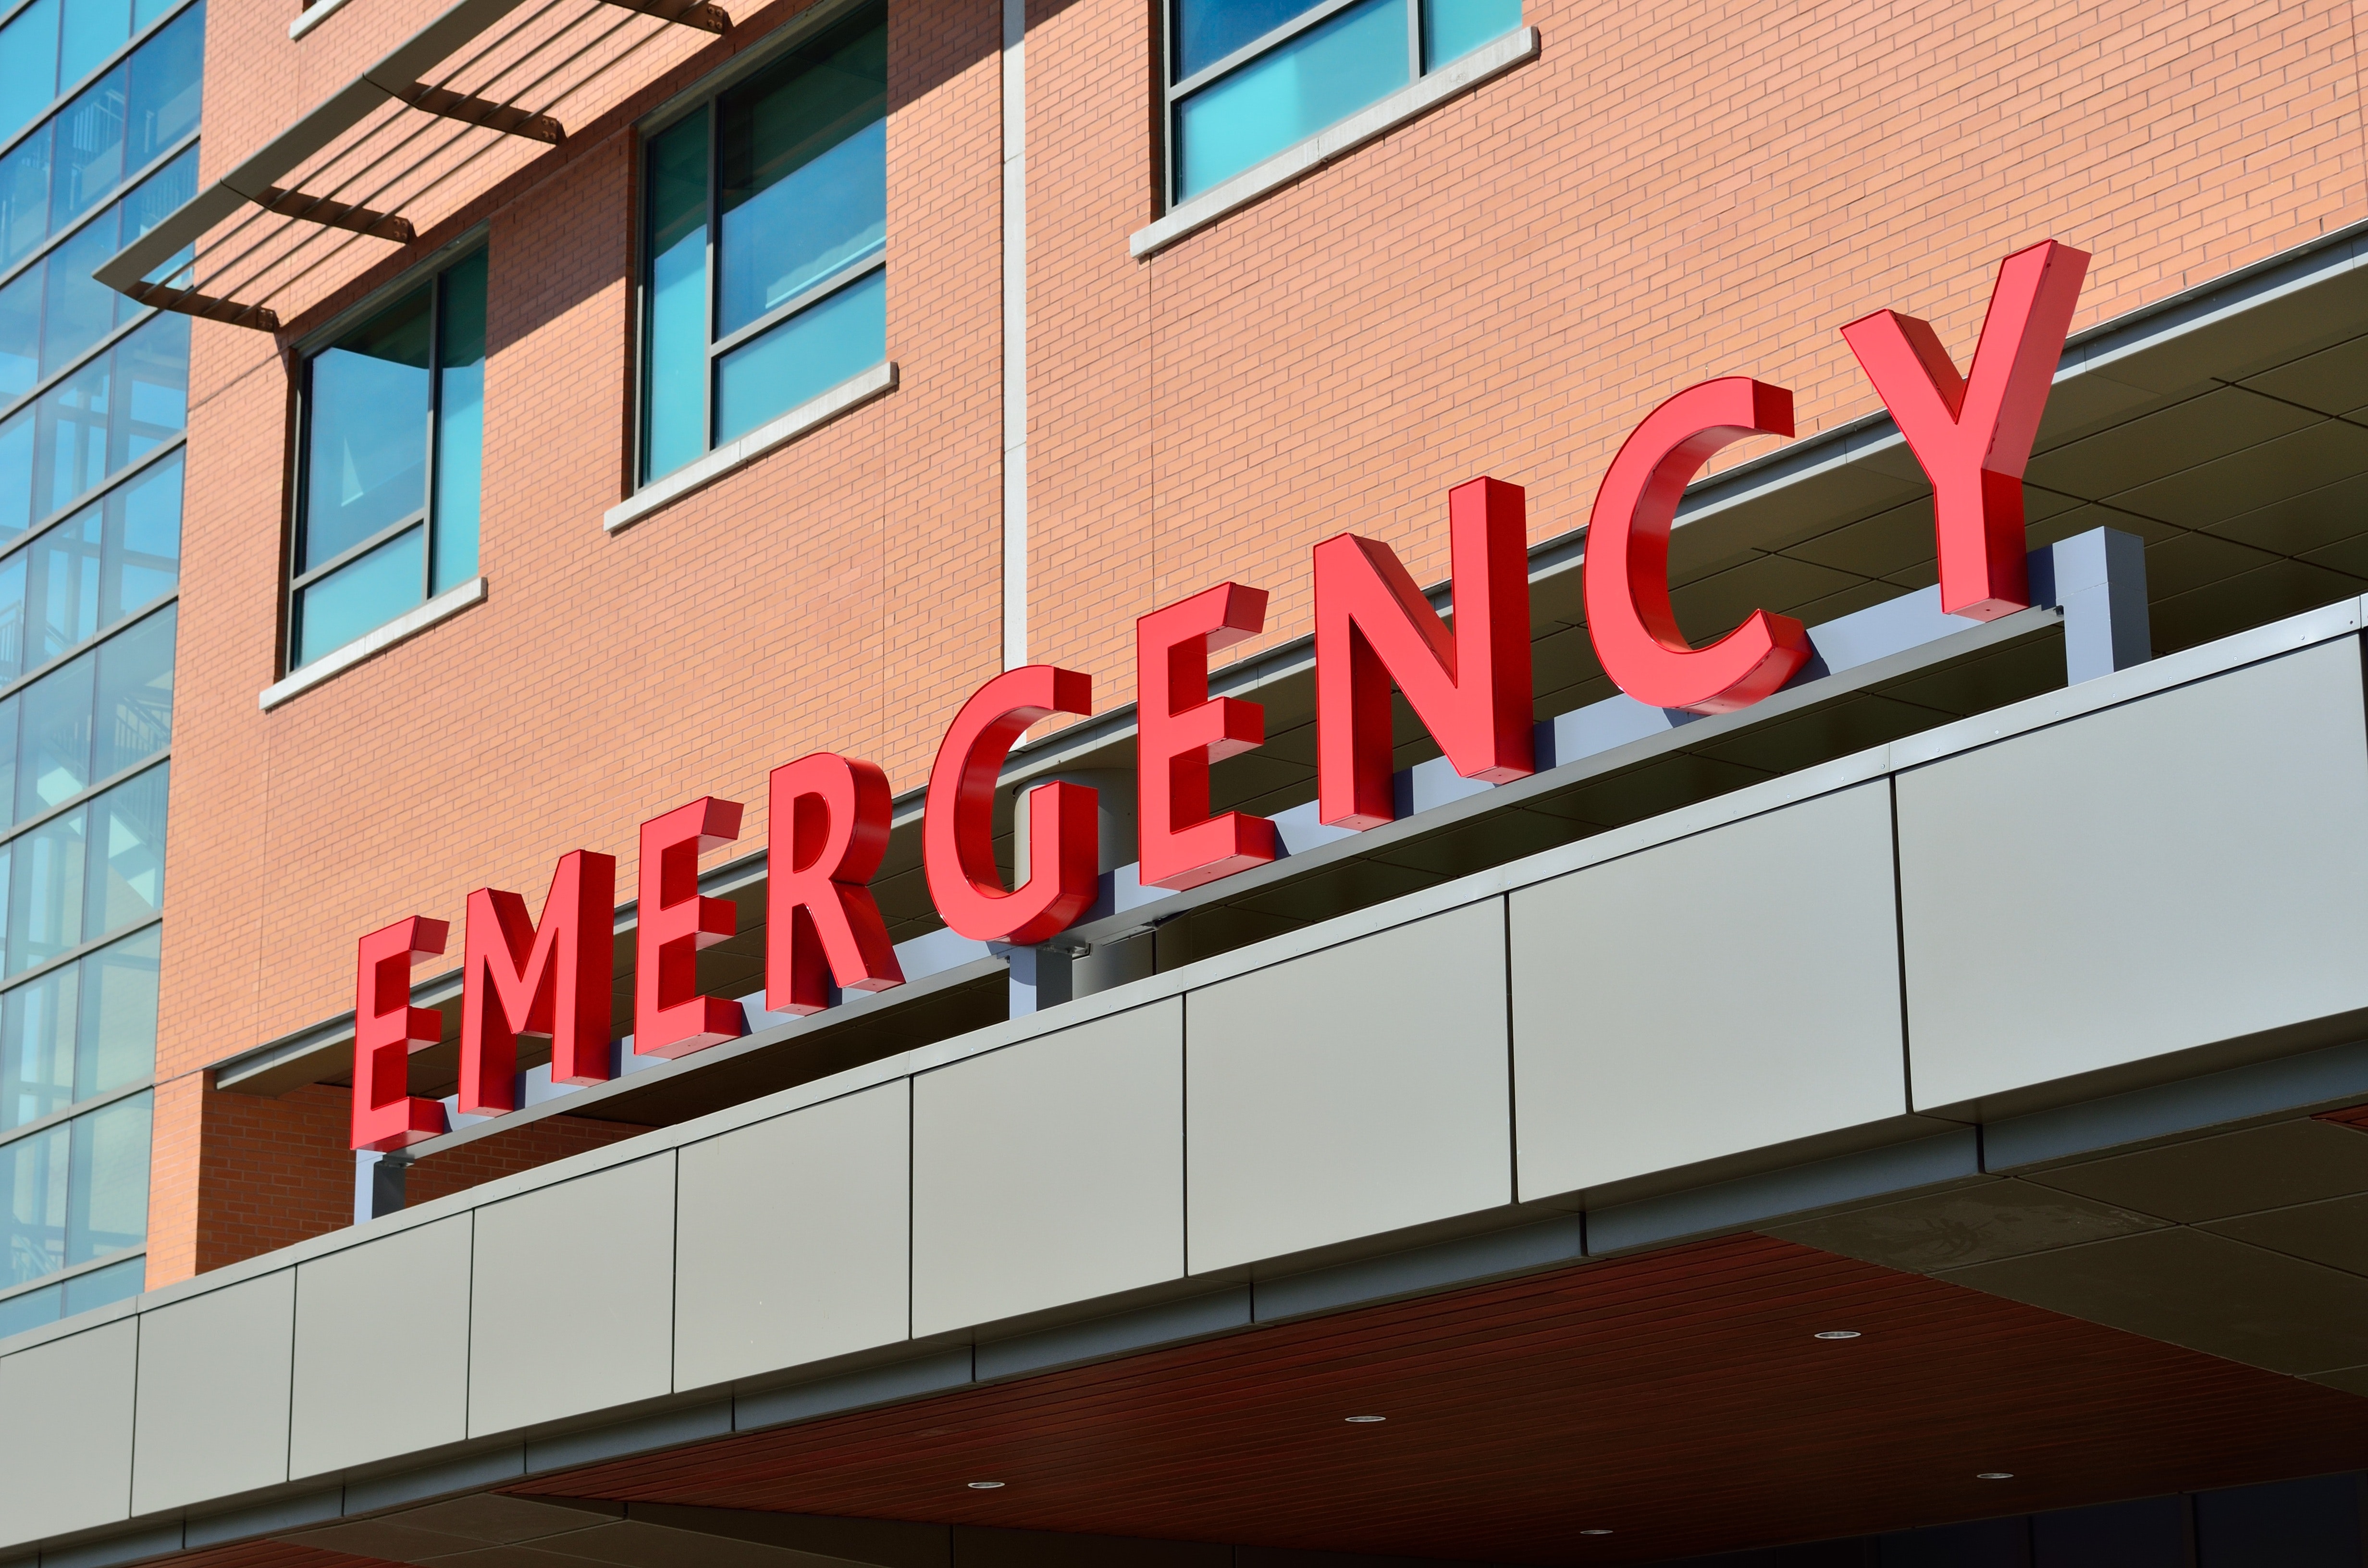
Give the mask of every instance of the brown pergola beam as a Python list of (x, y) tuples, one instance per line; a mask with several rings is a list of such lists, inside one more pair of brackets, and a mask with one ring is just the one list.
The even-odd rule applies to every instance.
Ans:
[(560, 143), (565, 135), (562, 124), (552, 117), (424, 84), (415, 84), (395, 96), (421, 111), (499, 131), (552, 144)]
[(609, 4), (697, 29), (717, 34), (728, 32), (733, 24), (730, 16), (723, 8), (706, 0), (607, 0)]
[(139, 280), (122, 290), (141, 303), (204, 319), (276, 333), (280, 324), (277, 312), (266, 306), (241, 304), (233, 301)]
[(318, 223), (407, 244), (416, 237), (411, 222), (402, 217), (274, 187), (267, 187), (255, 202), (276, 214)]

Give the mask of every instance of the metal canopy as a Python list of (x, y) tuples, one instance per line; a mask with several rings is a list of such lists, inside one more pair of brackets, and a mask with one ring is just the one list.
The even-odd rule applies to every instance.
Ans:
[[(98, 281), (145, 304), (271, 332), (279, 329), (279, 314), (260, 298), (243, 302), (233, 297), (259, 278), (236, 278), (218, 294), (201, 291), (270, 244), (269, 234), (238, 252), (211, 278), (188, 278), (177, 284), (152, 281), (152, 275), (179, 252), (250, 207), (290, 221), (407, 244), (416, 236), (416, 224), (400, 213), (373, 207), (376, 191), (347, 194), (386, 160), (370, 158), (324, 189), (304, 190), (290, 176), (386, 108), (455, 122), (454, 135), (379, 186), (382, 191), (473, 130), (555, 145), (565, 134), (552, 108), (674, 26), (720, 35), (733, 25), (728, 12), (706, 0), (598, 0), (579, 10), (564, 0), (546, 0), (518, 28), (457, 63), (454, 58), (526, 5), (528, 0), (458, 0), (445, 11), (96, 270)], [(501, 97), (486, 91), (568, 31), (589, 20), (619, 15), (653, 17), (662, 26), (606, 56), (586, 77), (569, 84), (552, 80), (567, 66), (600, 49), (616, 30), (615, 25)], [(523, 55), (498, 66), (479, 91), (455, 90), (453, 80), (514, 41), (525, 46)], [(526, 29), (564, 8), (575, 11), (531, 40)], [(530, 105), (517, 99), (540, 89), (552, 101)]]

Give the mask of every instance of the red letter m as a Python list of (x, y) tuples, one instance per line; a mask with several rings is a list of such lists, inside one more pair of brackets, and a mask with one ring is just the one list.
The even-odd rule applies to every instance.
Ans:
[(575, 850), (562, 858), (554, 872), (540, 927), (529, 919), (523, 899), (512, 892), (482, 888), (467, 901), (459, 1108), (463, 1114), (495, 1115), (517, 1109), (514, 1085), (518, 1035), (549, 1036), (552, 1042), (552, 1074), (554, 1084), (591, 1084), (609, 1079), (615, 862), (610, 856)]

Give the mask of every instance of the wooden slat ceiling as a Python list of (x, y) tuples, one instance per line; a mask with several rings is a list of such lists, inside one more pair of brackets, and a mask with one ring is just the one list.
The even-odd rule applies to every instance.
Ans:
[[(1745, 1235), (1295, 1324), (536, 1480), (518, 1493), (1543, 1564), (1644, 1562), (2355, 1468), (2368, 1463), (2368, 1401), (1968, 1290), (1761, 1237)], [(1854, 1341), (1816, 1340), (1827, 1329), (1859, 1330)]]

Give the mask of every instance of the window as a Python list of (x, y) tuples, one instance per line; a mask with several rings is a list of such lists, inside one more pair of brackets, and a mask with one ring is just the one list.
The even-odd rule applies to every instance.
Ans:
[[(78, 359), (115, 330), (148, 314), (143, 306), (97, 282), (90, 274), (196, 193), (198, 150), (192, 145), (125, 197), (60, 241), (52, 249), (0, 283), (0, 410), (27, 394)], [(187, 250), (170, 264), (175, 271), (187, 265)]]
[[(0, 267), (9, 267), (162, 159), (177, 153), (199, 126), (206, 7), (200, 3), (180, 13), (0, 155)], [(71, 17), (85, 0), (63, 0)], [(32, 14), (27, 11), (9, 24), (12, 30)]]
[(648, 138), (640, 479), (654, 480), (879, 364), (885, 358), (885, 212), (886, 28), (881, 13), (871, 9), (837, 25)]
[(306, 365), (302, 454), (291, 578), (290, 669), (300, 668), (477, 574), (486, 336), (486, 255), (479, 249), (379, 310), (310, 358)]
[(131, 39), (171, 7), (165, 0), (29, 0), (0, 27), (0, 139), (15, 133), (60, 93), (78, 84)]
[(1520, 25), (1520, 0), (1169, 0), (1168, 85), (1170, 199), (1186, 200), (1314, 135), (1429, 72), (1446, 65)]

